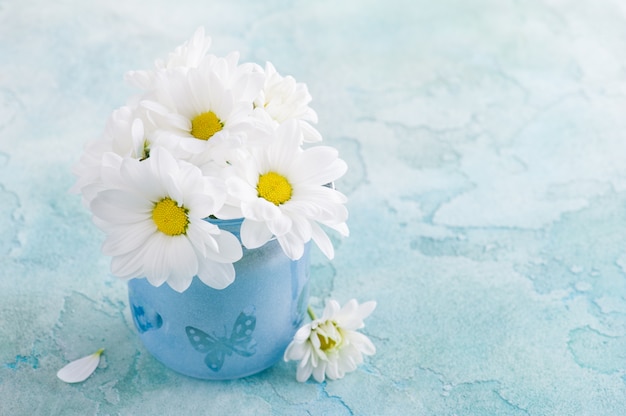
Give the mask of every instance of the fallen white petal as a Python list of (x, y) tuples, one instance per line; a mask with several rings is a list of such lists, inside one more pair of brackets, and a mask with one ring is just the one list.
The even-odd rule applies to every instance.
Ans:
[(93, 373), (98, 366), (100, 361), (100, 357), (104, 350), (103, 348), (93, 354), (76, 360), (69, 363), (57, 372), (57, 377), (67, 383), (75, 383), (84, 381)]

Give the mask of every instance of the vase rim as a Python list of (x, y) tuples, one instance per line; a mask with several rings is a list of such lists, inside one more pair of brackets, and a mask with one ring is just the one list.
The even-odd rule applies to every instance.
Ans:
[(208, 218), (204, 218), (204, 220), (211, 223), (219, 226), (220, 225), (239, 225), (243, 222), (244, 218), (242, 216), (241, 218), (225, 219), (206, 217)]

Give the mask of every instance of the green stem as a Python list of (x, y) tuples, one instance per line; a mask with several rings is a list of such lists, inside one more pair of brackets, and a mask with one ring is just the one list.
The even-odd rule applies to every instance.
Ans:
[(315, 314), (311, 307), (309, 305), (307, 308), (307, 312), (312, 321), (313, 320), (317, 319)]

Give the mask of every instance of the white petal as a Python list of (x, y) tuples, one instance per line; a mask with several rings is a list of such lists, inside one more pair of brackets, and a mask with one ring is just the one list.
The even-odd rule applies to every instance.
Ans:
[(164, 196), (164, 188), (162, 183), (158, 178), (153, 170), (149, 159), (143, 162), (130, 158), (125, 158), (119, 169), (120, 176), (123, 183), (117, 186), (129, 192), (141, 194), (147, 199), (151, 201), (156, 201)]
[(111, 270), (114, 275), (120, 278), (130, 278), (139, 277), (143, 274), (142, 270), (143, 262), (142, 247), (122, 255), (114, 256), (111, 261)]
[(342, 236), (347, 237), (350, 235), (349, 230), (347, 225), (344, 221), (344, 223), (335, 224), (331, 224), (327, 223), (325, 225), (333, 229), (341, 234)]
[(369, 302), (362, 303), (359, 307), (359, 315), (360, 315), (362, 319), (364, 319), (370, 315), (376, 307), (377, 305), (376, 301), (367, 301)]
[(151, 239), (147, 241), (143, 248), (143, 256), (141, 256), (143, 260), (143, 270), (149, 282), (154, 286), (159, 286), (165, 282), (169, 276), (169, 272), (166, 261), (166, 255), (168, 248), (168, 244), (171, 237), (159, 232), (160, 233), (155, 233)]
[(298, 329), (298, 330), (294, 336), (294, 340), (298, 342), (302, 342), (306, 341), (309, 337), (311, 333), (312, 325), (311, 323), (305, 325)]
[(250, 249), (260, 247), (272, 238), (272, 234), (265, 222), (254, 221), (246, 218), (242, 224), (240, 233), (244, 246)]
[(117, 226), (109, 231), (106, 239), (102, 246), (102, 253), (109, 256), (115, 256), (124, 254), (135, 250), (141, 247), (156, 231), (156, 227), (153, 221), (149, 220), (123, 227)]
[(343, 374), (356, 370), (357, 366), (363, 362), (362, 354), (352, 345), (344, 345), (340, 351), (338, 352), (339, 358), (337, 361), (338, 365), (338, 370)]
[(337, 156), (337, 150), (331, 147), (323, 146), (315, 146), (304, 151), (297, 160), (297, 168), (290, 177), (296, 184), (317, 185), (324, 185), (338, 179), (346, 173), (347, 169), (347, 164)]
[(267, 221), (267, 226), (270, 231), (273, 235), (279, 236), (283, 235), (291, 231), (293, 223), (292, 219), (286, 215), (280, 215), (276, 217)]
[(354, 331), (347, 331), (348, 333), (347, 337), (352, 345), (362, 353), (366, 355), (371, 355), (375, 354), (376, 350), (375, 346), (368, 337), (361, 333)]
[(302, 133), (296, 120), (289, 120), (279, 126), (277, 130), (275, 139), (268, 149), (267, 155), (267, 159), (272, 169), (282, 174), (290, 171), (299, 147), (301, 141)]
[(314, 379), (318, 382), (323, 382), (325, 378), (325, 374), (327, 365), (327, 361), (320, 361), (318, 365), (318, 366), (313, 368), (313, 374), (312, 372)]
[(326, 303), (321, 320), (322, 321), (328, 321), (334, 319), (334, 318), (340, 310), (341, 308), (338, 302), (337, 301), (333, 299), (329, 299)]
[(299, 193), (306, 195), (306, 200), (321, 206), (324, 206), (329, 203), (339, 204), (343, 204), (347, 202), (347, 197), (338, 191), (325, 186), (317, 185), (302, 185), (295, 189), (294, 192), (293, 199), (300, 198)]
[(343, 377), (343, 374), (340, 374), (339, 369), (338, 362), (335, 360), (329, 360), (329, 361), (326, 367), (326, 371), (325, 372), (329, 379), (334, 380), (339, 379)]
[(317, 223), (312, 222), (310, 223), (311, 227), (312, 237), (313, 240), (325, 256), (331, 261), (334, 257), (334, 249), (331, 241), (327, 235)]
[(217, 211), (214, 214), (217, 218), (226, 220), (227, 219), (235, 219), (242, 218), (243, 216), (240, 206), (235, 206), (229, 203), (224, 205)]
[[(161, 183), (169, 197), (180, 205), (182, 205), (184, 198), (184, 194), (179, 183), (183, 183), (189, 172), (181, 169), (175, 158), (164, 148), (160, 147), (152, 150), (148, 159), (150, 162), (152, 170), (156, 176), (160, 178)], [(200, 174), (199, 169), (194, 168), (198, 170), (197, 174)]]
[(165, 253), (165, 259), (168, 270), (168, 278), (167, 283), (171, 288), (180, 293), (186, 290), (190, 285), (193, 278), (198, 272), (198, 260), (192, 246), (187, 238), (183, 236), (179, 236), (171, 239), (168, 245), (167, 251)]
[(304, 242), (300, 239), (293, 233), (288, 233), (281, 236), (277, 236), (277, 240), (286, 255), (292, 260), (297, 260), (301, 258), (304, 252)]
[(84, 381), (93, 373), (98, 366), (100, 361), (100, 357), (104, 349), (101, 349), (93, 354), (76, 360), (69, 363), (57, 372), (57, 377), (67, 383), (75, 383)]
[(256, 221), (267, 221), (275, 219), (283, 215), (279, 207), (272, 203), (262, 198), (257, 198), (247, 203), (242, 205), (242, 210), (244, 217)]
[(301, 367), (299, 366), (297, 369), (296, 378), (298, 382), (303, 382), (307, 381), (310, 377), (313, 370), (313, 365), (309, 362), (307, 362), (305, 366)]
[(322, 141), (322, 137), (318, 130), (306, 122), (302, 121), (300, 123), (300, 127), (302, 130), (304, 141), (309, 143), (318, 142)]
[(106, 195), (108, 191), (105, 190), (99, 193), (91, 203), (90, 207), (94, 215), (110, 223), (121, 224), (130, 224), (139, 222), (151, 217), (150, 214), (140, 211), (129, 210), (119, 206), (107, 202), (106, 199), (99, 197), (102, 195)]
[(306, 343), (298, 342), (294, 340), (289, 345), (285, 351), (284, 356), (284, 361), (295, 360), (301, 360), (308, 359), (310, 352), (310, 344)]
[(200, 260), (198, 273), (198, 277), (203, 283), (212, 288), (220, 290), (225, 288), (233, 282), (235, 278), (235, 271), (232, 263), (219, 263), (206, 259), (204, 260)]
[(240, 178), (236, 177), (231, 177), (226, 180), (226, 184), (229, 194), (239, 201), (243, 201), (247, 202), (253, 200), (257, 197), (253, 186), (248, 183)]
[(219, 252), (219, 244), (214, 238), (221, 233), (219, 229), (216, 225), (204, 220), (191, 219), (187, 232), (190, 241), (201, 254), (206, 257), (207, 253), (207, 250), (215, 252)]
[(335, 315), (335, 319), (338, 325), (345, 329), (352, 330), (358, 329), (364, 327), (363, 320), (372, 313), (376, 306), (376, 302), (372, 301), (366, 302), (360, 305), (358, 303), (355, 299), (352, 299), (346, 303), (340, 311)]
[(185, 198), (184, 204), (189, 210), (189, 216), (200, 218), (206, 218), (218, 211), (222, 204), (225, 197), (225, 195), (214, 195), (223, 201), (219, 203), (214, 196), (196, 193), (192, 193)]
[(314, 350), (311, 347), (310, 343), (306, 343), (302, 345), (304, 346), (303, 352), (304, 351), (301, 361), (298, 366), (301, 367), (305, 367), (310, 364), (311, 366), (315, 366), (317, 362), (315, 358)]
[(145, 213), (151, 213), (154, 207), (154, 203), (132, 192), (124, 191), (117, 189), (109, 189), (111, 190), (106, 190), (99, 193), (98, 198), (100, 200), (107, 204), (112, 205), (124, 210)]
[(224, 263), (233, 263), (241, 259), (243, 254), (241, 244), (238, 238), (231, 233), (226, 231), (221, 231), (219, 235), (214, 236), (219, 248), (218, 256), (212, 257), (209, 252), (207, 257), (213, 258), (216, 261)]
[(217, 251), (218, 247), (217, 243), (213, 237), (212, 233), (207, 232), (205, 228), (201, 226), (197, 226), (200, 222), (195, 223), (197, 224), (191, 223), (187, 230), (187, 236), (191, 244), (195, 250), (198, 255), (202, 257), (206, 257), (209, 251)]
[(319, 206), (315, 203), (311, 203), (311, 201), (308, 201), (303, 198), (301, 199), (296, 199), (292, 198), (290, 201), (286, 202), (283, 206), (283, 211), (288, 215), (297, 214), (303, 217), (311, 219), (317, 219), (320, 215), (322, 211)]

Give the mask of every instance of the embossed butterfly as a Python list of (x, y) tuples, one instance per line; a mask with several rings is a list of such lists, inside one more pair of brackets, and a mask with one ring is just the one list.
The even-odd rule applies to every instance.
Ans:
[(139, 333), (144, 333), (151, 330), (156, 330), (162, 327), (163, 321), (161, 315), (154, 310), (148, 306), (140, 306), (131, 304), (131, 309), (133, 318), (137, 329)]
[(206, 354), (204, 361), (208, 368), (215, 372), (219, 371), (222, 367), (226, 356), (230, 356), (234, 353), (244, 357), (250, 357), (256, 353), (256, 341), (251, 337), (256, 325), (256, 319), (253, 308), (249, 308), (240, 313), (233, 326), (230, 336), (219, 336), (214, 333), (208, 334), (201, 330), (190, 326), (185, 327), (186, 333), (191, 344), (196, 351)]

